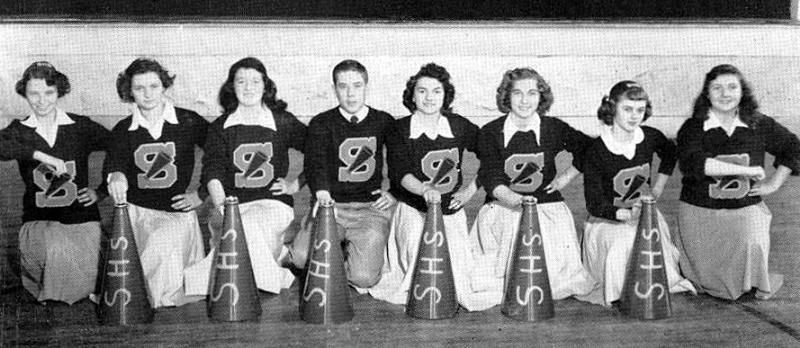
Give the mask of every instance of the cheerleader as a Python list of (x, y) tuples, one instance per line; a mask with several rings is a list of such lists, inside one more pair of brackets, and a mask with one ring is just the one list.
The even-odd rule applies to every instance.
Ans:
[(27, 68), (16, 85), (16, 92), (26, 99), (33, 113), (23, 120), (15, 120), (5, 129), (0, 132), (0, 160), (18, 160), (19, 172), (25, 186), (23, 198), (23, 224), (19, 232), (22, 285), (38, 302), (59, 301), (71, 304), (87, 297), (95, 290), (101, 237), (100, 218), (97, 206), (98, 194), (96, 190), (88, 187), (88, 158), (92, 151), (106, 151), (110, 137), (108, 130), (85, 117), (65, 112), (57, 106), (57, 101), (71, 90), (68, 78), (47, 62), (36, 62)]
[(553, 299), (561, 299), (574, 295), (586, 295), (593, 289), (595, 282), (582, 265), (578, 240), (572, 215), (559, 191), (580, 173), (573, 165), (556, 177), (555, 156), (564, 150), (573, 154), (575, 163), (580, 163), (580, 156), (591, 139), (559, 119), (544, 116), (552, 104), (553, 98), (550, 85), (532, 68), (520, 68), (506, 71), (497, 90), (497, 103), (499, 110), (508, 114), (485, 125), (480, 131), (478, 144), (481, 164), (478, 176), (487, 193), (486, 203), (481, 207), (471, 233), (471, 246), (477, 267), (472, 279), (473, 288), (491, 295), (493, 305), (502, 302), (505, 271), (521, 218), (521, 202), (523, 195), (536, 197), (538, 216), (543, 237), (548, 272)]
[(454, 98), (455, 89), (445, 68), (430, 62), (408, 80), (403, 96), (403, 103), (413, 114), (396, 121), (394, 130), (387, 138), (387, 156), (389, 167), (390, 191), (398, 202), (393, 215), (388, 241), (387, 252), (382, 278), (369, 292), (375, 298), (397, 304), (405, 304), (416, 261), (418, 245), (422, 234), (427, 210), (426, 201), (432, 200), (441, 202), (444, 223), (455, 284), (456, 295), (459, 303), (468, 310), (478, 310), (490, 307), (473, 299), (470, 283), (470, 274), (473, 264), (468, 245), (468, 233), (466, 217), (463, 208), (477, 190), (476, 182), (464, 183), (461, 174), (464, 150), (477, 152), (477, 141), (478, 127), (463, 117), (451, 112), (450, 105)]
[[(212, 123), (209, 129), (206, 155), (203, 160), (202, 182), (207, 186), (213, 204), (212, 219), (220, 220), (226, 195), (238, 197), (240, 214), (257, 287), (265, 292), (279, 293), (282, 288), (289, 288), (294, 278), (287, 268), (281, 268), (277, 260), (284, 257), (288, 251), (283, 245), (284, 233), (294, 218), (292, 194), (301, 188), (303, 179), (288, 179), (287, 175), (290, 165), (289, 148), (302, 152), (306, 136), (306, 126), (286, 110), (287, 104), (276, 98), (277, 88), (262, 62), (255, 58), (250, 57), (239, 60), (230, 67), (228, 77), (219, 92), (219, 102), (224, 109), (223, 114)], [(198, 267), (193, 267), (193, 293), (205, 294), (213, 256), (212, 251)], [(221, 234), (221, 224), (211, 223), (212, 233), (218, 238)]]
[[(586, 268), (601, 285), (590, 294), (579, 298), (593, 303), (609, 306), (621, 296), (627, 264), (634, 242), (640, 211), (640, 198), (642, 194), (650, 193), (657, 198), (661, 195), (676, 162), (676, 146), (657, 129), (641, 125), (652, 113), (648, 95), (638, 83), (631, 81), (621, 81), (612, 88), (608, 96), (604, 97), (597, 114), (603, 124), (600, 137), (594, 140), (586, 151), (584, 165), (584, 191), (587, 209), (590, 215), (585, 226), (583, 244), (583, 257)], [(691, 283), (681, 277), (678, 268), (678, 251), (671, 241), (669, 230), (663, 215), (657, 211), (658, 221), (661, 229), (663, 256), (670, 292), (695, 291)], [(653, 153), (658, 155), (660, 163), (655, 180), (651, 178)]]
[[(760, 197), (778, 191), (788, 176), (800, 174), (800, 143), (795, 135), (771, 118), (760, 113), (751, 88), (739, 70), (731, 65), (718, 65), (706, 74), (703, 88), (695, 103), (692, 117), (685, 121), (678, 133), (678, 151), (680, 168), (683, 174), (678, 218), (681, 253), (680, 265), (684, 273), (701, 291), (720, 298), (735, 299), (755, 288), (755, 298), (768, 300), (782, 287), (783, 275), (769, 273), (770, 227), (772, 215)], [(765, 152), (775, 156), (774, 166), (778, 169), (770, 178), (765, 176)]]
[(206, 120), (194, 112), (173, 106), (164, 93), (173, 83), (174, 77), (154, 59), (139, 58), (133, 61), (117, 78), (117, 92), (123, 102), (133, 103), (132, 114), (119, 122), (112, 130), (114, 138), (107, 157), (104, 170), (107, 174), (108, 190), (115, 203), (127, 202), (133, 231), (140, 257), (149, 297), (153, 307), (176, 306), (201, 299), (201, 297), (187, 297), (184, 291), (183, 269), (203, 259), (203, 245), (196, 210), (203, 203), (197, 191), (188, 190), (194, 170), (196, 147), (204, 147), (208, 124)]

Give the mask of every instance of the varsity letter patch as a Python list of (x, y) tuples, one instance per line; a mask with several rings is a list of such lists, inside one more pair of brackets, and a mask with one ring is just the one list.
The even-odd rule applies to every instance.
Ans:
[(164, 143), (150, 143), (140, 145), (134, 153), (135, 164), (143, 173), (137, 174), (137, 184), (140, 189), (161, 189), (171, 187), (177, 180), (177, 168), (175, 164), (176, 147), (174, 142), (168, 142)]
[(274, 169), (271, 161), (273, 154), (273, 148), (272, 143), (256, 143), (252, 144), (242, 144), (237, 147), (233, 154), (233, 161), (238, 171), (235, 175), (235, 186), (239, 188), (252, 188), (265, 187), (273, 180), (274, 174)]

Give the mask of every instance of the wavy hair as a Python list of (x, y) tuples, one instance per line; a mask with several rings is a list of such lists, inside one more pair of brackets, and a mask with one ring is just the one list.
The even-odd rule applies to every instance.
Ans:
[(156, 73), (161, 81), (162, 85), (165, 90), (172, 86), (176, 75), (170, 75), (167, 69), (164, 68), (160, 63), (153, 59), (147, 58), (137, 58), (122, 72), (118, 76), (116, 83), (117, 92), (121, 100), (125, 102), (131, 103), (135, 102), (131, 89), (132, 80), (135, 75), (144, 74), (150, 72)]
[(33, 79), (43, 79), (47, 86), (56, 86), (58, 98), (70, 93), (71, 87), (67, 76), (55, 69), (55, 67), (50, 63), (46, 61), (38, 61), (33, 63), (24, 71), (21, 79), (16, 83), (15, 87), (16, 93), (23, 97), (26, 97), (26, 93), (27, 83)]
[(652, 106), (648, 95), (641, 85), (635, 81), (627, 80), (619, 82), (613, 86), (608, 95), (603, 97), (597, 112), (597, 116), (605, 125), (612, 125), (616, 114), (616, 106), (623, 98), (634, 101), (646, 101), (646, 108), (642, 122), (646, 121), (652, 114)]
[(737, 77), (742, 89), (742, 95), (738, 106), (739, 114), (741, 121), (751, 127), (755, 126), (758, 116), (758, 104), (753, 94), (752, 89), (749, 83), (744, 77), (740, 70), (734, 66), (729, 64), (722, 64), (714, 67), (706, 74), (703, 86), (701, 92), (695, 100), (692, 117), (705, 121), (708, 117), (708, 112), (711, 107), (711, 103), (709, 97), (709, 89), (711, 82), (721, 75), (733, 75)]
[(451, 112), (450, 105), (454, 99), (455, 91), (455, 87), (450, 81), (450, 75), (445, 68), (434, 63), (429, 63), (422, 66), (416, 74), (410, 77), (406, 84), (406, 87), (403, 93), (403, 105), (413, 113), (415, 112), (417, 108), (415, 102), (413, 100), (414, 90), (419, 79), (426, 77), (438, 80), (442, 85), (444, 89), (444, 100), (441, 108), (441, 112)]
[(230, 67), (227, 79), (223, 84), (220, 89), (218, 97), (218, 102), (223, 108), (225, 114), (233, 113), (237, 109), (239, 102), (234, 89), (234, 82), (236, 73), (241, 69), (253, 69), (257, 71), (262, 75), (264, 84), (264, 92), (262, 96), (262, 103), (268, 107), (271, 111), (281, 111), (286, 109), (287, 103), (282, 100), (276, 99), (277, 89), (274, 81), (270, 79), (263, 63), (255, 57), (248, 57), (240, 60), (235, 63)]
[(543, 117), (549, 110), (554, 100), (551, 88), (542, 76), (532, 68), (526, 67), (511, 70), (507, 70), (504, 74), (500, 84), (497, 89), (496, 101), (498, 109), (503, 113), (507, 113), (511, 112), (510, 95), (515, 83), (513, 82), (525, 79), (532, 79), (536, 81), (538, 90), (540, 94), (540, 97), (536, 112)]

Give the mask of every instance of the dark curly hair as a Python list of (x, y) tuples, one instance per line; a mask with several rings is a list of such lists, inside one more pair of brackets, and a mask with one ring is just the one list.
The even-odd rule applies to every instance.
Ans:
[(55, 68), (51, 63), (44, 61), (38, 61), (33, 63), (24, 71), (21, 79), (16, 83), (15, 87), (16, 93), (23, 97), (26, 97), (26, 91), (27, 83), (33, 79), (43, 79), (47, 86), (56, 86), (58, 98), (70, 93), (71, 87), (67, 76), (55, 69)]
[(652, 114), (652, 106), (648, 95), (641, 85), (634, 81), (628, 80), (623, 80), (614, 85), (608, 95), (603, 97), (597, 112), (597, 116), (605, 125), (612, 125), (616, 114), (616, 105), (623, 98), (634, 101), (646, 101), (646, 108), (642, 122), (646, 121)]
[(551, 88), (541, 75), (533, 69), (528, 67), (524, 67), (506, 71), (497, 90), (496, 101), (498, 109), (503, 113), (508, 113), (511, 111), (510, 100), (510, 93), (514, 86), (514, 82), (525, 79), (532, 79), (536, 81), (538, 90), (540, 94), (540, 99), (536, 111), (540, 116), (544, 116), (553, 103), (554, 99)]
[(711, 82), (721, 75), (733, 75), (737, 77), (742, 89), (742, 95), (739, 104), (739, 116), (742, 122), (753, 128), (758, 117), (757, 112), (758, 104), (753, 94), (751, 86), (744, 77), (740, 70), (734, 66), (729, 64), (723, 64), (714, 67), (707, 73), (705, 79), (701, 92), (695, 100), (692, 117), (705, 121), (708, 117), (708, 112), (711, 107), (711, 103), (709, 97), (709, 89)]
[(235, 94), (234, 83), (236, 73), (241, 69), (253, 69), (257, 71), (262, 75), (264, 84), (264, 93), (262, 97), (262, 103), (266, 105), (270, 110), (275, 111), (286, 110), (287, 104), (282, 100), (276, 99), (277, 88), (274, 82), (269, 78), (265, 67), (261, 61), (253, 57), (249, 57), (239, 60), (230, 67), (227, 79), (220, 89), (218, 97), (219, 104), (222, 106), (225, 114), (233, 113), (237, 109), (239, 102)]
[(116, 82), (117, 92), (120, 98), (124, 102), (133, 103), (135, 101), (131, 92), (131, 86), (132, 80), (135, 75), (144, 74), (150, 72), (156, 73), (161, 81), (164, 89), (171, 87), (175, 79), (175, 75), (170, 76), (169, 72), (159, 63), (153, 59), (145, 58), (136, 58), (125, 70), (119, 74)]
[(420, 78), (425, 77), (436, 79), (443, 85), (444, 91), (444, 98), (441, 110), (443, 112), (451, 112), (450, 105), (454, 99), (455, 93), (455, 87), (450, 81), (450, 75), (445, 68), (434, 63), (428, 63), (420, 68), (420, 70), (414, 75), (410, 77), (406, 84), (406, 87), (403, 93), (403, 105), (413, 113), (416, 111), (416, 105), (413, 100), (414, 92), (416, 85)]
[(341, 72), (354, 71), (360, 74), (364, 80), (364, 83), (368, 83), (369, 78), (368, 73), (364, 65), (357, 61), (352, 59), (348, 59), (342, 61), (336, 65), (333, 69), (332, 74), (332, 78), (335, 85), (337, 82), (337, 74)]

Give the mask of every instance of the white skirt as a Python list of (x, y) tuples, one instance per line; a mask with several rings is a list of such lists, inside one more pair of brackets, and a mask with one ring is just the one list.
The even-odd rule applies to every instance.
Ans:
[(55, 221), (31, 221), (23, 224), (19, 232), (19, 243), (22, 279), (22, 284), (38, 301), (55, 300), (72, 304), (88, 296), (94, 291), (97, 277), (101, 230), (99, 222), (95, 221), (77, 224), (65, 224)]
[[(399, 202), (395, 210), (390, 228), (382, 276), (378, 284), (367, 290), (374, 298), (396, 304), (403, 305), (407, 303), (408, 291), (410, 287), (416, 262), (419, 243), (423, 232), (426, 214), (418, 211), (405, 203)], [(470, 311), (483, 310), (493, 306), (486, 295), (473, 292), (470, 283), (471, 274), (474, 264), (469, 248), (467, 229), (466, 216), (463, 209), (451, 215), (443, 215), (443, 221), (455, 286), (457, 300), (460, 305)]]
[[(592, 276), (603, 285), (587, 296), (579, 298), (600, 305), (610, 306), (612, 302), (620, 299), (624, 284), (628, 264), (637, 232), (638, 220), (626, 223), (590, 216), (585, 225), (583, 244), (583, 253), (585, 266)], [(679, 251), (672, 242), (669, 228), (662, 214), (656, 209), (658, 222), (660, 227), (663, 256), (667, 279), (671, 293), (689, 291), (696, 293), (694, 286), (680, 275), (678, 264), (679, 260)]]
[(191, 302), (200, 301), (201, 297), (188, 297), (184, 290), (184, 269), (202, 260), (204, 250), (197, 216), (194, 211), (186, 212), (168, 212), (141, 207), (128, 203), (128, 210), (134, 235), (142, 266), (148, 293), (153, 308), (168, 306), (178, 306)]
[[(282, 249), (284, 233), (294, 218), (294, 211), (291, 207), (280, 201), (267, 199), (239, 204), (239, 209), (250, 259), (257, 287), (261, 290), (272, 293), (280, 293), (281, 289), (290, 287), (295, 277), (288, 269), (280, 267), (277, 261)], [(186, 279), (186, 293), (192, 295), (207, 295), (209, 279), (214, 262), (213, 258), (214, 250), (212, 244), (212, 249), (202, 261), (192, 266), (184, 272)], [(219, 235), (221, 231), (212, 230), (212, 234)]]
[[(540, 224), (552, 297), (556, 300), (562, 299), (575, 295), (587, 295), (598, 285), (585, 269), (581, 261), (580, 248), (571, 212), (563, 201), (536, 205)], [(475, 270), (472, 276), (472, 286), (474, 290), (489, 293), (494, 305), (502, 302), (505, 273), (508, 261), (513, 252), (512, 245), (518, 231), (522, 210), (509, 208), (493, 201), (483, 206), (480, 210), (471, 232), (471, 245), (472, 253), (476, 261)]]

